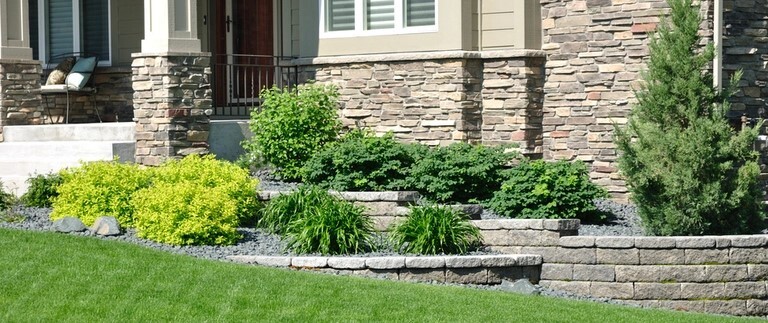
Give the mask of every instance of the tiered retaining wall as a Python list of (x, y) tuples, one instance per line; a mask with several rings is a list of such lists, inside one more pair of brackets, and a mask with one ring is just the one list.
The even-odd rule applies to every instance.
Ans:
[(500, 284), (502, 280), (513, 281), (520, 279), (527, 279), (533, 283), (538, 283), (542, 258), (537, 255), (485, 255), (481, 256), (446, 256), (412, 257), (397, 256), (391, 257), (302, 257), (258, 256), (232, 256), (228, 258), (234, 261), (267, 266), (314, 270), (331, 273), (368, 276), (384, 278), (393, 280), (471, 284)]
[[(680, 237), (605, 237), (578, 236), (579, 220), (497, 219), (472, 221), (481, 231), (485, 244), (491, 251), (514, 257), (521, 255), (540, 255), (542, 259), (540, 274), (535, 268), (501, 269), (484, 268), (478, 265), (459, 270), (452, 270), (454, 262), (447, 257), (401, 257), (371, 258), (372, 268), (364, 258), (286, 257), (239, 257), (238, 261), (274, 266), (310, 267), (329, 272), (373, 275), (392, 279), (496, 284), (502, 279), (526, 278), (551, 289), (564, 291), (579, 295), (609, 298), (636, 305), (735, 315), (768, 316), (768, 235)], [(366, 207), (382, 230), (407, 214), (406, 206), (416, 201), (419, 197), (417, 192), (339, 192), (340, 197)], [(278, 192), (263, 192), (260, 197), (265, 200), (284, 193)], [(393, 268), (381, 268), (381, 263), (395, 264)], [(419, 267), (427, 263), (435, 264), (430, 269)], [(500, 271), (507, 272), (507, 276), (501, 276)], [(460, 279), (460, 273), (468, 276)], [(470, 260), (475, 263), (486, 261)]]

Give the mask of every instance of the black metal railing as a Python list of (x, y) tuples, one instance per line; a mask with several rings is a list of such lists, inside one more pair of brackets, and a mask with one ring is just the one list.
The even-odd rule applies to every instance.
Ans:
[(262, 89), (275, 86), (283, 88), (295, 86), (299, 78), (299, 71), (297, 66), (291, 64), (291, 57), (285, 57), (258, 55), (226, 54), (214, 55), (212, 83), (214, 107), (213, 118), (247, 118), (252, 110), (260, 106), (259, 94)]

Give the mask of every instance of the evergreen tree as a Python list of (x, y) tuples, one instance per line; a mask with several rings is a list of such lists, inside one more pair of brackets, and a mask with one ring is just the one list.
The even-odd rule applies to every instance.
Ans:
[(714, 56), (713, 45), (700, 46), (699, 28), (701, 21), (698, 6), (694, 6), (691, 0), (667, 0), (672, 11), (650, 38), (650, 57), (647, 70), (643, 75), (643, 86), (636, 93), (637, 100), (626, 127), (616, 127), (615, 140), (620, 152), (619, 167), (626, 180), (647, 232), (656, 235), (738, 234), (759, 231), (764, 225), (764, 216), (760, 201), (762, 194), (758, 181), (759, 169), (757, 162), (758, 155), (752, 148), (760, 126), (735, 131), (729, 124), (726, 115), (730, 107), (728, 101), (740, 77), (740, 72), (734, 75), (727, 90), (719, 92), (712, 86), (712, 74), (708, 67)]

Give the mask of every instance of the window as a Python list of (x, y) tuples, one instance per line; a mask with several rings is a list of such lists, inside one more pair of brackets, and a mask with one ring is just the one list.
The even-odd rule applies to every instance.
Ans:
[(335, 37), (413, 33), (437, 31), (436, 20), (436, 0), (321, 0), (321, 36), (330, 37)]
[(36, 59), (47, 61), (52, 57), (71, 52), (86, 52), (98, 55), (101, 64), (109, 65), (111, 61), (110, 44), (110, 0), (29, 0), (30, 32), (31, 46)]

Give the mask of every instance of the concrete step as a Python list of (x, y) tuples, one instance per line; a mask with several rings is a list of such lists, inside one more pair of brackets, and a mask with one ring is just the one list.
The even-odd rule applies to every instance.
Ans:
[(122, 123), (101, 123), (79, 124), (36, 125), (16, 126), (5, 126), (3, 129), (4, 142), (26, 142), (49, 141), (134, 141), (135, 125), (132, 121)]
[(110, 159), (114, 151), (113, 142), (101, 141), (36, 141), (34, 142), (6, 142), (0, 143), (0, 161), (42, 161), (58, 159), (75, 159), (82, 158), (87, 160)]

